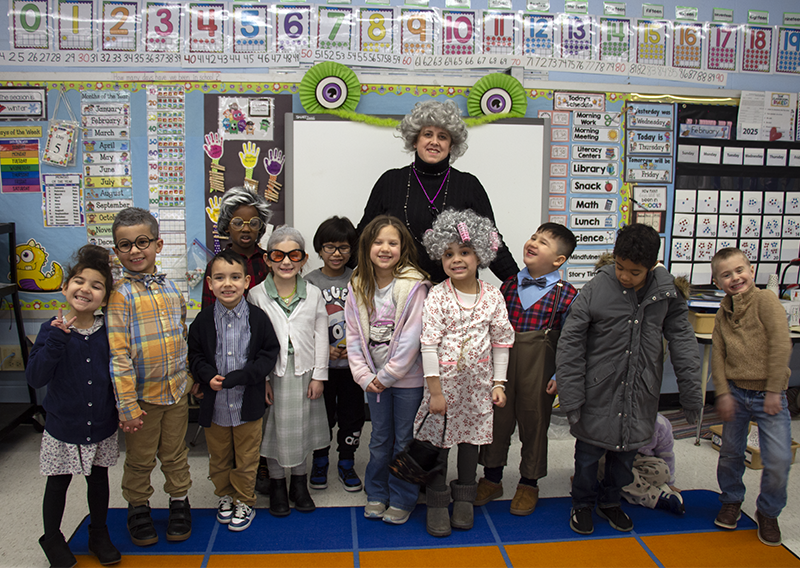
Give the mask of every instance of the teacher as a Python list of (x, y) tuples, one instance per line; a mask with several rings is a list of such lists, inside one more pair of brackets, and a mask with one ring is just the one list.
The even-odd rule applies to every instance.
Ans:
[[(358, 227), (359, 234), (372, 219), (381, 214), (392, 215), (403, 221), (413, 236), (419, 254), (420, 266), (431, 275), (431, 280), (437, 284), (446, 278), (439, 258), (431, 261), (421, 241), (426, 230), (430, 229), (435, 218), (448, 207), (458, 210), (468, 209), (495, 222), (491, 204), (484, 188), (474, 175), (454, 169), (450, 164), (467, 151), (467, 127), (461, 117), (459, 107), (452, 101), (431, 101), (417, 103), (411, 112), (405, 116), (397, 128), (408, 152), (415, 151), (414, 160), (409, 166), (386, 171), (374, 185)], [(500, 235), (500, 244), (496, 259), (488, 266), (501, 281), (517, 274), (519, 269)]]

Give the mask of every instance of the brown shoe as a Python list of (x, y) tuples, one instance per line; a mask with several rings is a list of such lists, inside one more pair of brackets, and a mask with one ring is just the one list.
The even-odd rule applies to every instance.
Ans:
[(537, 505), (539, 493), (539, 488), (523, 484), (518, 484), (516, 492), (511, 502), (510, 509), (510, 513), (514, 515), (523, 516), (531, 514)]
[(494, 483), (485, 478), (481, 478), (478, 483), (477, 496), (474, 503), (474, 506), (482, 506), (493, 500), (497, 499), (503, 496), (503, 490), (502, 483)]
[(732, 530), (737, 527), (737, 522), (741, 516), (741, 502), (737, 503), (723, 503), (719, 512), (714, 522), (716, 526), (727, 529)]
[(760, 513), (760, 511), (756, 510), (756, 520), (758, 527), (758, 537), (761, 542), (769, 546), (780, 546), (782, 542), (780, 529), (779, 527), (777, 518), (769, 518)]

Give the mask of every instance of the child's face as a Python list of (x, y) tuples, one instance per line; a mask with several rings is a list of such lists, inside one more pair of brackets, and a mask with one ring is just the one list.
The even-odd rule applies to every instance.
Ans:
[[(163, 248), (163, 240), (155, 239), (147, 225), (141, 223), (140, 225), (122, 226), (118, 227), (114, 236), (115, 240), (114, 249), (123, 266), (128, 270), (132, 272), (151, 273), (155, 272), (156, 256)], [(145, 247), (145, 240), (150, 240)], [(143, 248), (135, 244), (138, 242)], [(127, 248), (127, 252), (121, 250)]]
[(214, 262), (211, 270), (211, 274), (207, 279), (208, 284), (217, 299), (224, 306), (229, 309), (236, 307), (239, 303), (245, 292), (249, 287), (250, 280), (250, 276), (246, 274), (242, 265), (237, 262), (230, 264), (224, 259), (219, 259)]
[(531, 276), (537, 277), (548, 274), (562, 265), (566, 259), (565, 255), (558, 253), (558, 242), (549, 232), (536, 232), (525, 244), (523, 250), (523, 256), (524, 262)]
[(713, 280), (716, 285), (728, 295), (734, 295), (748, 290), (754, 286), (754, 269), (743, 255), (739, 254), (735, 254), (725, 259), (720, 261), (714, 270), (715, 274)]
[(450, 244), (441, 257), (444, 271), (458, 290), (461, 284), (472, 284), (475, 282), (479, 260), (473, 249), (468, 245), (454, 242)]
[[(308, 257), (297, 242), (289, 240), (276, 244), (265, 256), (265, 261), (272, 271), (274, 279), (293, 280), (297, 275), (305, 264)], [(302, 254), (302, 259), (295, 261), (291, 260), (289, 253), (296, 255)], [(275, 260), (282, 256), (281, 260)]]
[(62, 292), (72, 311), (79, 313), (94, 313), (100, 306), (104, 306), (106, 303), (105, 297), (106, 293), (106, 279), (99, 271), (89, 268), (85, 268), (65, 283), (62, 287)]
[(370, 251), (370, 259), (374, 266), (377, 276), (391, 274), (398, 263), (401, 255), (401, 238), (397, 229), (392, 226), (388, 225), (382, 228), (373, 242)]
[(231, 222), (229, 223), (228, 230), (234, 251), (241, 254), (243, 253), (252, 252), (256, 245), (260, 228), (262, 224), (256, 208), (251, 205), (239, 207), (233, 212)]
[(650, 268), (641, 265), (629, 260), (615, 257), (615, 274), (621, 285), (625, 288), (632, 288), (636, 291), (640, 290), (644, 285)]
[(349, 243), (345, 241), (337, 241), (335, 242), (325, 242), (319, 252), (321, 258), (327, 271), (332, 275), (339, 275), (343, 273), (347, 263), (351, 257), (351, 247)]

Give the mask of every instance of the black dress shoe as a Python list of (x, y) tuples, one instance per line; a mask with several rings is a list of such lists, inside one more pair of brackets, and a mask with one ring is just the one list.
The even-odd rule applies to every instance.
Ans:
[(281, 479), (271, 479), (269, 492), (270, 502), (269, 510), (272, 515), (278, 517), (284, 517), (290, 515), (289, 498), (285, 478)]
[(315, 504), (309, 493), (307, 483), (307, 475), (292, 475), (290, 483), (289, 496), (290, 501), (294, 502), (295, 509), (300, 512), (312, 512), (316, 509)]
[(255, 487), (255, 491), (256, 491), (262, 494), (269, 495), (270, 489), (270, 481), (267, 464), (265, 460), (264, 463), (259, 463), (256, 480)]
[(135, 507), (129, 504), (128, 509), (127, 527), (133, 543), (138, 546), (148, 546), (158, 543), (158, 536), (151, 517), (149, 504), (140, 505)]
[(168, 541), (175, 542), (186, 541), (191, 535), (192, 520), (191, 515), (191, 509), (188, 498), (181, 500), (170, 500), (170, 510), (166, 537)]

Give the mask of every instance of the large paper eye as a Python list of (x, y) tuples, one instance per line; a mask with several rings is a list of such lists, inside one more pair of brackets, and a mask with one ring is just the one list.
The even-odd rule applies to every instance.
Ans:
[(468, 113), (472, 116), (506, 114), (510, 116), (525, 116), (527, 101), (524, 89), (518, 80), (510, 76), (500, 73), (495, 73), (486, 76), (479, 80), (470, 91), (467, 103)]
[(361, 86), (355, 73), (344, 65), (333, 62), (323, 62), (314, 66), (306, 72), (301, 81), (298, 92), (301, 104), (307, 113), (317, 113), (337, 109), (349, 111), (354, 111), (358, 104)]

